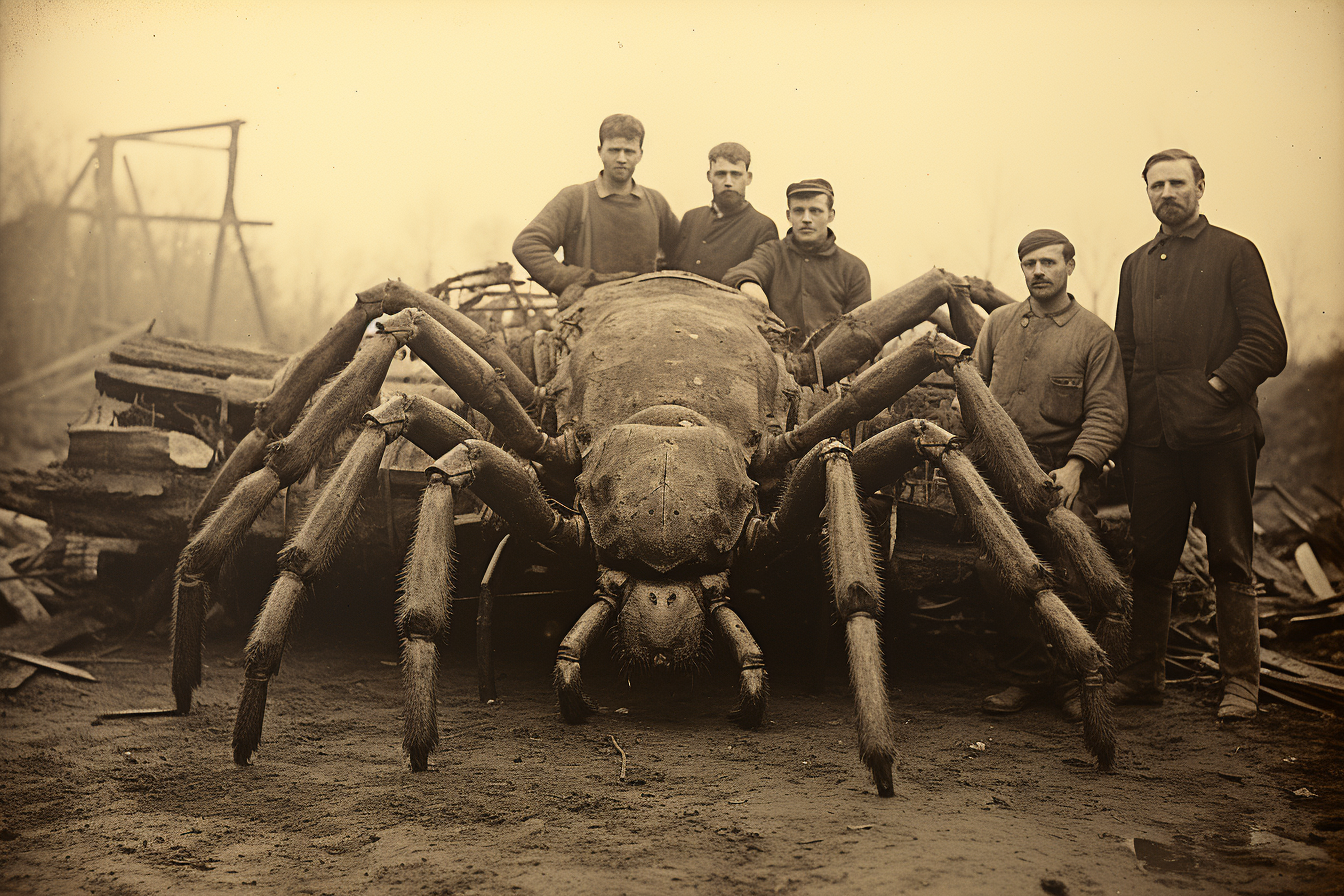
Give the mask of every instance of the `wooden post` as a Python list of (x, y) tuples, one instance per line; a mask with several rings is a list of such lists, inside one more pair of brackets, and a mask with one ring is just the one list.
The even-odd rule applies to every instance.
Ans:
[(478, 695), (480, 702), (485, 703), (497, 698), (493, 665), (492, 628), (493, 598), (491, 582), (497, 564), (510, 537), (507, 533), (498, 544), (483, 576), (479, 590), (476, 626), (476, 638), (478, 673)]

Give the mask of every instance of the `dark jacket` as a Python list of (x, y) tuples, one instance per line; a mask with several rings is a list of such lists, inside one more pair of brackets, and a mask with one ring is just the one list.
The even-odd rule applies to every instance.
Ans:
[[(1286, 337), (1272, 294), (1265, 266), (1253, 242), (1212, 224), (1201, 214), (1196, 222), (1177, 234), (1162, 233), (1130, 255), (1122, 265), (1115, 328), (1123, 359), (1129, 402), (1129, 443), (1152, 448), (1164, 443), (1175, 450), (1207, 446), (1251, 435), (1264, 442), (1257, 407), (1256, 387), (1285, 368), (1287, 353)], [(1222, 394), (1208, 383), (1216, 374), (1230, 389)]]
[(728, 286), (737, 287), (748, 281), (755, 281), (765, 290), (771, 309), (790, 327), (797, 328), (804, 337), (819, 329), (831, 320), (869, 301), (871, 290), (869, 271), (860, 259), (836, 245), (833, 233), (828, 230), (827, 238), (814, 250), (795, 242), (791, 229), (785, 238), (759, 245), (751, 258), (731, 269), (721, 280)]
[(719, 282), (730, 268), (750, 258), (758, 245), (778, 239), (777, 227), (770, 218), (756, 210), (745, 200), (736, 211), (718, 217), (712, 205), (689, 210), (682, 219), (676, 248), (670, 257), (668, 268), (691, 272)]

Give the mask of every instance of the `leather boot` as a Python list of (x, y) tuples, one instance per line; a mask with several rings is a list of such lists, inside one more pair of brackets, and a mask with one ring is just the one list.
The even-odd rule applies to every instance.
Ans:
[(1222, 673), (1223, 695), (1217, 714), (1218, 719), (1239, 720), (1255, 719), (1258, 709), (1260, 655), (1258, 609), (1254, 586), (1234, 583), (1217, 583), (1215, 591), (1219, 665)]
[(1161, 705), (1165, 686), (1165, 661), (1172, 603), (1170, 583), (1136, 582), (1134, 586), (1129, 656), (1131, 661), (1108, 688), (1112, 702), (1119, 705)]

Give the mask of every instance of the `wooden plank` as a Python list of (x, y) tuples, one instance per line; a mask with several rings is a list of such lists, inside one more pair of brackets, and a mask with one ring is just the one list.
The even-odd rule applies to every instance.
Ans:
[(16, 612), (22, 621), (28, 623), (39, 622), (50, 618), (50, 615), (30, 589), (18, 578), (16, 572), (7, 560), (0, 559), (0, 594), (8, 605)]
[[(188, 522), (212, 478), (208, 472), (166, 471), (154, 474), (48, 468), (34, 471), (0, 470), (0, 504), (49, 522), (54, 529), (91, 535), (132, 538), (153, 545), (186, 544)], [(252, 532), (266, 538), (282, 538), (279, 502), (273, 502), (253, 527)]]
[(1312, 592), (1319, 598), (1324, 599), (1332, 596), (1335, 592), (1308, 543), (1304, 542), (1296, 550), (1294, 554), (1296, 562)]
[(97, 678), (86, 671), (70, 665), (41, 656), (19, 651), (10, 650), (6, 648), (0, 648), (0, 654), (8, 657), (17, 661), (88, 681), (97, 682)]
[(97, 581), (101, 555), (105, 553), (114, 554), (135, 555), (141, 552), (142, 543), (136, 540), (118, 537), (90, 536), (72, 533), (66, 537), (66, 544), (63, 560), (63, 570), (67, 580), (86, 582)]
[(163, 426), (185, 432), (194, 432), (194, 418), (218, 419), (221, 415), (221, 402), (227, 403), (227, 418), (231, 428), (239, 437), (251, 429), (257, 404), (268, 396), (271, 387), (267, 381), (238, 377), (225, 380), (202, 375), (119, 364), (107, 364), (95, 369), (95, 383), (100, 393), (127, 403), (137, 403), (163, 416)]
[(40, 550), (50, 543), (51, 537), (46, 522), (6, 508), (0, 508), (0, 538), (6, 543), (24, 543), (32, 545)]
[(120, 471), (161, 470), (177, 467), (192, 469), (207, 469), (215, 457), (213, 449), (194, 436), (186, 433), (150, 427), (123, 427), (92, 424), (71, 427), (69, 431), (69, 448), (65, 466), (74, 468), (107, 469)]
[(1261, 683), (1260, 691), (1283, 702), (1333, 718), (1337, 714), (1329, 709), (1297, 699)]
[(1294, 675), (1299, 683), (1312, 686), (1344, 696), (1344, 677), (1324, 670), (1274, 651), (1261, 647), (1261, 663)]
[[(100, 630), (104, 626), (87, 614), (73, 613), (64, 613), (39, 623), (13, 625), (0, 630), (0, 646), (22, 652), (38, 654), (54, 649), (83, 635)], [(6, 661), (6, 667), (0, 665), (0, 690), (11, 690), (23, 684), (35, 671), (33, 666)]]
[(1271, 583), (1282, 593), (1302, 603), (1308, 602), (1313, 599), (1310, 591), (1305, 587), (1301, 574), (1294, 568), (1279, 560), (1258, 544), (1253, 553), (1253, 569), (1259, 581)]
[(226, 399), (231, 405), (250, 406), (268, 397), (270, 381), (243, 377), (223, 379), (196, 374), (110, 363), (99, 367), (95, 372), (95, 381), (101, 393), (130, 402), (139, 394), (147, 398), (159, 398), (160, 402), (189, 401), (205, 405), (217, 412), (220, 399)]
[(272, 380), (289, 359), (282, 354), (229, 347), (144, 333), (126, 340), (110, 351), (111, 360), (115, 363), (201, 375), (222, 379), (235, 375), (268, 380)]

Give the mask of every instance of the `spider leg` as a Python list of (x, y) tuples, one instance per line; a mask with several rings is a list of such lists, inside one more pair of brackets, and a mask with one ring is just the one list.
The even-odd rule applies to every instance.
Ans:
[(825, 508), (829, 571), (837, 610), (845, 625), (851, 683), (854, 692), (861, 758), (871, 771), (880, 797), (893, 796), (892, 766), (896, 753), (877, 617), (881, 614), (881, 587), (876, 570), (874, 545), (859, 500), (848, 448), (832, 440), (823, 447), (826, 488)]
[(393, 356), (404, 342), (403, 335), (385, 332), (366, 341), (347, 367), (317, 394), (310, 409), (287, 437), (271, 445), (264, 467), (244, 477), (194, 535), (180, 555), (176, 571), (173, 601), (173, 654), (172, 685), (179, 713), (189, 711), (194, 689), (200, 684), (204, 610), (209, 598), (208, 579), (240, 541), (279, 490), (303, 477), (342, 430), (372, 404)]
[(404, 572), (402, 592), (398, 602), (398, 623), (403, 636), (402, 666), (405, 696), (403, 745), (413, 771), (425, 771), (428, 754), (437, 747), (439, 739), (436, 709), (436, 683), (438, 667), (437, 639), (448, 631), (452, 598), (454, 531), (454, 489), (440, 472), (431, 470), (429, 483), (422, 494), (416, 530), (408, 555)]
[(1128, 621), (1132, 601), (1130, 587), (1094, 533), (1077, 516), (1060, 505), (1056, 488), (1032, 455), (1021, 433), (1001, 405), (993, 398), (973, 362), (963, 357), (948, 360), (946, 364), (958, 390), (963, 418), (974, 437), (967, 450), (983, 458), (989, 474), (1017, 513), (1042, 523), (1049, 532), (1052, 552), (1077, 573), (1083, 589), (1107, 613), (1098, 627), (1098, 640), (1113, 664), (1122, 662), (1128, 646)]
[(701, 578), (701, 586), (707, 597), (711, 616), (721, 633), (732, 647), (735, 659), (739, 666), (739, 696), (736, 704), (729, 714), (729, 718), (741, 727), (747, 729), (758, 728), (762, 723), (768, 703), (768, 676), (761, 649), (739, 616), (729, 605), (726, 577), (720, 576), (707, 576)]
[(323, 486), (298, 532), (280, 552), (281, 570), (257, 618), (246, 649), (246, 676), (234, 728), (233, 751), (235, 762), (247, 765), (260, 740), (269, 680), (277, 672), (297, 614), (315, 578), (338, 553), (359, 506), (359, 496), (365, 484), (375, 476), (385, 447), (384, 433), (375, 425), (368, 425), (357, 438), (332, 478)]
[(595, 601), (583, 614), (566, 635), (558, 649), (553, 681), (561, 714), (565, 721), (572, 724), (582, 723), (599, 708), (584, 693), (581, 674), (581, 661), (588, 649), (607, 626), (616, 610), (627, 576), (607, 570), (599, 578)]
[(956, 448), (952, 435), (931, 424), (926, 424), (930, 438), (921, 442), (921, 450), (941, 466), (959, 512), (967, 520), (1009, 593), (1028, 605), (1037, 622), (1067, 668), (1080, 680), (1085, 746), (1096, 756), (1100, 770), (1109, 771), (1114, 765), (1116, 735), (1109, 701), (1102, 686), (1109, 669), (1106, 654), (1050, 587), (1049, 574), (967, 456)]

